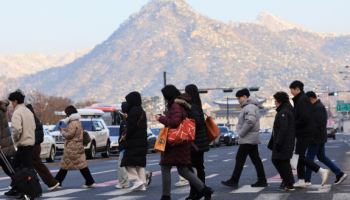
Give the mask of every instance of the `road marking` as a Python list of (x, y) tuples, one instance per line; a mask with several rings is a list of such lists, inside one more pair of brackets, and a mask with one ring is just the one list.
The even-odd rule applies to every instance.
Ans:
[(244, 168), (246, 168), (250, 165), (244, 165)]
[(98, 172), (90, 173), (93, 175), (102, 174), (106, 173), (115, 172), (118, 170), (114, 169), (113, 170), (109, 170)]
[(257, 193), (263, 190), (264, 189), (266, 188), (262, 187), (252, 187), (249, 185), (245, 185), (236, 190), (234, 190), (231, 192), (229, 193)]
[(206, 162), (213, 162), (213, 160), (206, 160)]
[(88, 189), (64, 189), (62, 190), (61, 190), (53, 192), (48, 193), (44, 193), (42, 197), (45, 198), (54, 197), (61, 196), (74, 193), (84, 191)]
[(190, 186), (187, 186), (183, 187), (176, 189), (172, 191), (172, 194), (189, 194), (190, 190)]
[(51, 200), (64, 200), (77, 199), (74, 197), (60, 197), (56, 198), (48, 198)]
[(120, 196), (118, 197), (117, 197), (109, 199), (110, 200), (130, 200), (143, 198), (146, 196)]
[(207, 179), (213, 178), (219, 175), (220, 174), (212, 174), (205, 177)]
[(235, 152), (234, 152), (230, 152), (226, 154), (231, 155), (235, 154)]
[(267, 159), (265, 158), (263, 158), (262, 161), (263, 162), (267, 161)]
[(223, 160), (223, 162), (228, 162), (234, 159), (225, 159), (227, 160)]
[(332, 200), (348, 200), (349, 198), (349, 194), (347, 193), (337, 193), (333, 194), (333, 196)]
[(210, 155), (207, 157), (218, 157), (218, 155)]
[(108, 192), (98, 194), (96, 195), (107, 196), (118, 196), (127, 194), (132, 192), (131, 190), (127, 189), (115, 189), (115, 190)]
[(149, 163), (151, 164), (147, 164), (147, 166), (159, 165), (159, 163)]
[[(327, 184), (329, 185), (320, 186), (322, 185), (312, 185), (308, 187), (307, 186), (308, 191), (306, 191), (306, 193), (329, 193), (331, 189), (331, 185)], [(309, 191), (310, 190), (311, 188), (311, 191)]]
[(286, 200), (289, 196), (291, 194), (282, 194), (276, 193), (272, 193), (270, 194), (261, 194), (254, 199), (257, 200)]

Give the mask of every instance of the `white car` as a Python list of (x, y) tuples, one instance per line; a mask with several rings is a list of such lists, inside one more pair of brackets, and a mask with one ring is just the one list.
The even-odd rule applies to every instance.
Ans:
[[(44, 139), (42, 143), (41, 144), (41, 151), (40, 156), (42, 159), (46, 159), (47, 162), (53, 162), (55, 161), (56, 151), (56, 144), (55, 139), (51, 136), (46, 128), (43, 128), (44, 132)], [(12, 133), (12, 130), (11, 123), (9, 123), (9, 124), (10, 129)]]
[(110, 151), (112, 153), (117, 153), (119, 152), (118, 147), (119, 149), (119, 144), (118, 142), (119, 138), (119, 134), (120, 126), (114, 125), (116, 126), (112, 125), (114, 126), (108, 126), (108, 127), (110, 134), (110, 142), (111, 140)]
[(48, 133), (47, 129), (44, 129), (44, 140), (41, 144), (41, 152), (40, 156), (42, 159), (46, 159), (47, 162), (53, 162), (55, 161), (56, 149), (56, 144), (54, 138)]
[[(89, 133), (91, 140), (89, 144), (84, 147), (87, 158), (92, 159), (96, 157), (96, 152), (101, 152), (103, 157), (109, 157), (110, 151), (110, 144), (111, 144), (109, 136), (109, 130), (106, 125), (102, 117), (104, 113), (103, 111), (95, 109), (78, 109), (78, 111), (81, 116), (80, 122), (82, 123), (83, 129)], [(64, 148), (64, 138), (58, 129), (68, 126), (61, 120), (56, 125), (54, 129), (50, 134), (54, 137), (57, 145), (57, 151), (62, 152)]]

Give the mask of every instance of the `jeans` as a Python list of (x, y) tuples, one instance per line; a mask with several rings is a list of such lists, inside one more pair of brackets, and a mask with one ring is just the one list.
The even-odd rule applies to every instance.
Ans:
[[(325, 154), (325, 143), (320, 143), (322, 144), (313, 144), (309, 145), (307, 155), (307, 159), (312, 160), (314, 160), (315, 156), (317, 155), (318, 160), (324, 164), (337, 176), (341, 174), (342, 172)], [(311, 176), (312, 172), (310, 168), (307, 168), (306, 171), (305, 179), (307, 182), (311, 182)]]
[[(182, 166), (177, 166), (177, 170), (180, 175), (187, 179), (190, 183), (196, 190), (197, 191), (201, 191), (203, 190), (205, 186), (203, 182), (188, 168), (190, 167)], [(171, 170), (172, 166), (168, 165), (161, 165), (162, 181), (162, 185), (163, 187), (162, 192), (162, 196), (170, 196), (171, 190)]]
[(245, 163), (248, 154), (253, 163), (257, 172), (258, 180), (262, 181), (266, 181), (266, 178), (264, 168), (261, 159), (259, 155), (258, 146), (257, 144), (241, 144), (238, 149), (238, 151), (236, 157), (236, 161), (235, 166), (231, 179), (234, 183), (238, 183)]
[(315, 172), (318, 172), (320, 168), (320, 166), (315, 163), (311, 160), (307, 159), (305, 156), (305, 154), (309, 146), (309, 142), (307, 139), (303, 138), (297, 138), (297, 140), (296, 145), (298, 149), (297, 153), (299, 156), (297, 167), (297, 171), (298, 179), (304, 179), (306, 178), (305, 171), (306, 169), (304, 168), (308, 167), (310, 169)]

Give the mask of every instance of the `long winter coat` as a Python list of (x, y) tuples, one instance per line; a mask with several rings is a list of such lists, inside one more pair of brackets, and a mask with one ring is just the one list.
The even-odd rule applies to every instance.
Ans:
[[(287, 102), (278, 107), (273, 127), (273, 132), (269, 143), (269, 147), (272, 151), (272, 159), (276, 159), (283, 160), (291, 159), (293, 154), (294, 149), (295, 137), (295, 128), (294, 121), (293, 108), (289, 102)], [(276, 149), (278, 145), (281, 149)]]
[[(191, 164), (191, 143), (183, 143), (185, 144), (169, 145), (167, 143), (165, 150), (161, 155), (161, 158), (160, 165), (183, 166), (190, 166)], [(168, 111), (165, 116), (161, 116), (158, 121), (167, 127), (172, 128), (177, 128), (183, 120), (185, 118), (188, 116), (186, 109), (184, 107), (177, 103), (173, 102), (170, 106)], [(181, 97), (181, 96), (178, 98), (186, 98), (185, 96)]]
[(128, 113), (126, 129), (126, 135), (125, 150), (123, 158), (121, 164), (122, 167), (128, 166), (133, 167), (137, 166), (140, 167), (146, 167), (147, 141), (147, 120), (145, 112), (141, 106), (141, 98), (140, 94), (136, 92), (132, 92), (126, 96), (126, 100), (128, 104), (128, 109), (127, 113)]
[(317, 100), (315, 104), (311, 105), (313, 106), (313, 111), (312, 115), (314, 119), (315, 125), (315, 132), (313, 135), (312, 143), (319, 144), (328, 142), (327, 141), (327, 118), (328, 118), (326, 109), (322, 102), (319, 100)]
[(293, 114), (294, 112), (295, 122), (295, 133), (297, 138), (302, 138), (311, 139), (313, 136), (314, 131), (315, 133), (315, 127), (314, 122), (312, 116), (312, 105), (308, 98), (304, 92), (302, 92), (293, 98), (294, 105)]
[(8, 122), (6, 112), (7, 114), (7, 106), (8, 106), (7, 102), (0, 101), (0, 143), (1, 149), (7, 157), (13, 156), (15, 152), (14, 144), (12, 139), (10, 130)]
[(80, 120), (79, 122), (80, 116), (78, 113), (77, 113), (70, 115), (71, 116), (67, 119), (68, 121), (68, 127), (61, 132), (63, 136), (65, 139), (63, 156), (61, 160), (61, 168), (67, 170), (78, 169), (82, 169), (87, 167), (85, 152), (83, 144), (83, 130)]

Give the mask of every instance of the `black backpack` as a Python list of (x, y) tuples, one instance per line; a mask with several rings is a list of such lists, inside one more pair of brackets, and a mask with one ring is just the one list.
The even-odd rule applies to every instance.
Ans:
[(35, 144), (41, 144), (44, 140), (44, 131), (43, 126), (39, 119), (35, 117), (36, 128), (35, 131)]

